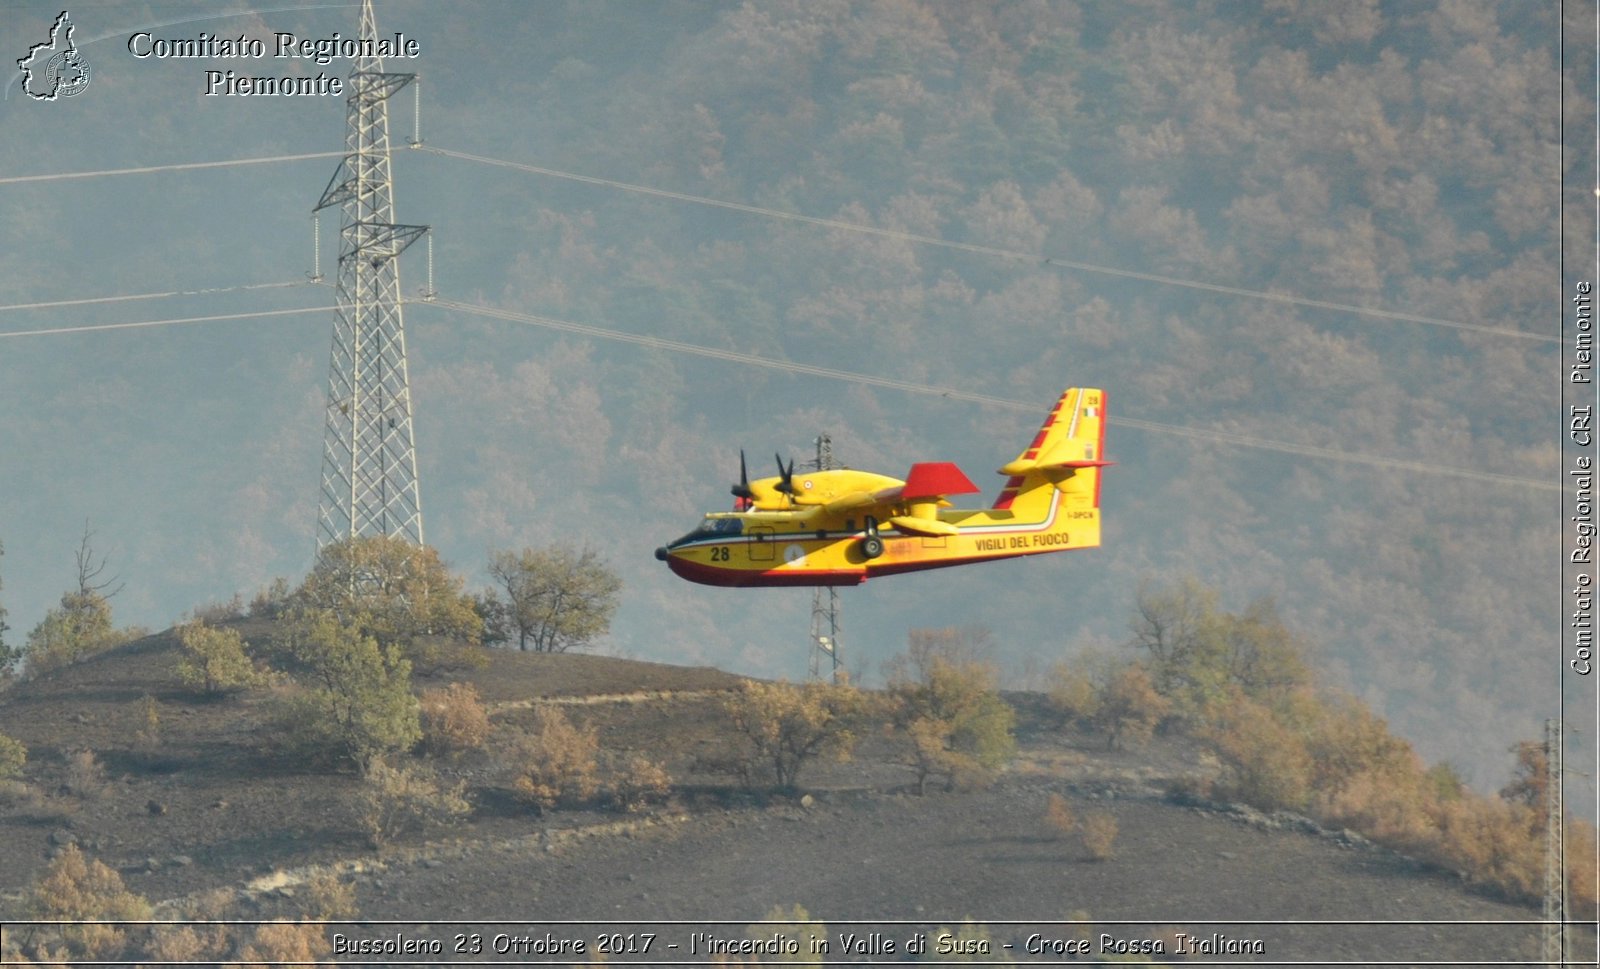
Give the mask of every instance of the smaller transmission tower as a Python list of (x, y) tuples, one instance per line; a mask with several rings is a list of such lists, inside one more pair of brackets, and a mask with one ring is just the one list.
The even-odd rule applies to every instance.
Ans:
[[(839, 684), (841, 676), (841, 664), (839, 648), (839, 600), (836, 588), (832, 586), (822, 587), (814, 588), (810, 632), (811, 645), (809, 661), (809, 677), (813, 680), (821, 679), (825, 665), (832, 683)], [(813, 468), (819, 471), (832, 469), (834, 465), (830, 437), (824, 432), (815, 441), (817, 450)]]
[[(360, 56), (348, 82), (346, 155), (313, 211), (340, 205), (342, 218), (319, 511), (318, 547), (351, 538), (380, 535), (423, 544), (423, 524), (415, 452), (397, 257), (429, 228), (394, 223), (387, 99), (416, 78), (415, 74), (384, 73), (381, 56)], [(360, 27), (361, 41), (374, 44), (378, 38), (371, 0), (363, 0)]]

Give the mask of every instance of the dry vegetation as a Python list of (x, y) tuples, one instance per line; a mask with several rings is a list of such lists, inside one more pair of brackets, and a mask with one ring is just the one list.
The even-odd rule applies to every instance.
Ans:
[(943, 776), (947, 789), (984, 787), (1013, 756), (1015, 713), (999, 696), (997, 672), (984, 656), (988, 646), (983, 631), (967, 629), (924, 629), (911, 632), (906, 655), (890, 664), (888, 699), (891, 725), (905, 737), (906, 763), (915, 771), (919, 793), (925, 793), (929, 779)]
[(424, 765), (400, 764), (392, 765), (381, 758), (367, 764), (364, 771), (364, 784), (355, 800), (356, 822), (374, 847), (379, 847), (406, 833), (434, 826), (450, 824), (470, 814), (471, 806), (466, 799), (464, 782), (449, 787), (442, 783), (432, 769)]
[(1114, 844), (1118, 831), (1118, 824), (1114, 816), (1104, 811), (1092, 811), (1079, 816), (1061, 795), (1053, 793), (1047, 797), (1044, 824), (1053, 837), (1062, 838), (1077, 835), (1082, 845), (1086, 859), (1097, 862), (1109, 860), (1114, 854)]
[[(1224, 772), (1206, 793), (1216, 799), (1240, 801), (1262, 809), (1301, 812), (1330, 827), (1351, 829), (1377, 842), (1460, 874), (1468, 880), (1520, 900), (1537, 900), (1542, 890), (1546, 792), (1541, 747), (1519, 745), (1516, 780), (1495, 798), (1470, 791), (1447, 765), (1426, 766), (1411, 746), (1357, 700), (1316, 686), (1304, 658), (1306, 646), (1282, 623), (1270, 602), (1258, 601), (1240, 614), (1220, 610), (1215, 593), (1190, 580), (1168, 588), (1143, 588), (1139, 594), (1130, 644), (1140, 657), (1121, 665), (1099, 657), (1096, 678), (1065, 665), (1056, 669), (1050, 698), (1062, 720), (1105, 732), (1111, 739), (1148, 736), (1157, 725), (1201, 739), (1219, 758)], [(1582, 863), (1568, 865), (1569, 903), (1575, 911), (1594, 911), (1596, 900), (1592, 870)], [(1569, 850), (1593, 844), (1594, 827), (1581, 819), (1568, 818)], [(1131, 733), (1126, 719), (1103, 714), (1118, 705), (1140, 720)]]
[(793, 788), (806, 762), (825, 755), (847, 760), (856, 741), (852, 728), (862, 708), (863, 697), (851, 686), (812, 682), (801, 685), (747, 681), (729, 702), (728, 712), (735, 730), (750, 743), (754, 761), (769, 770), (778, 787)]
[(423, 691), (419, 701), (423, 749), (431, 754), (453, 756), (481, 748), (488, 738), (490, 727), (488, 714), (474, 685), (453, 682), (446, 688)]
[(573, 725), (567, 715), (559, 708), (547, 707), (536, 710), (533, 728), (518, 745), (516, 756), (514, 790), (528, 803), (543, 812), (564, 803), (584, 802), (599, 790), (599, 745), (594, 731)]
[[(127, 766), (178, 757), (182, 722), (204, 711), (224, 721), (255, 717), (282, 725), (301, 760), (285, 762), (280, 748), (249, 752), (230, 770), (333, 771), (321, 777), (350, 779), (328, 803), (356, 838), (375, 849), (423, 840), (494, 805), (516, 816), (647, 811), (680, 797), (658, 736), (653, 747), (629, 723), (647, 712), (608, 714), (559, 699), (516, 705), (514, 715), (492, 718), (477, 683), (456, 680), (417, 690), (403, 642), (383, 642), (360, 630), (369, 624), (290, 604), (259, 638), (241, 635), (246, 619), (218, 635), (196, 621), (181, 626), (143, 665), (166, 681), (130, 683), (122, 704), (106, 717), (105, 746), (56, 749), (47, 768), (35, 763), (22, 743), (0, 737), (0, 802), (7, 814), (63, 825), (75, 818), (168, 813), (163, 799), (129, 800)], [(1495, 798), (1473, 793), (1446, 766), (1429, 767), (1361, 703), (1316, 687), (1296, 639), (1267, 602), (1230, 614), (1202, 586), (1186, 584), (1140, 593), (1130, 660), (1102, 656), (1058, 667), (1048, 702), (1060, 735), (1117, 750), (1148, 745), (1159, 732), (1205, 745), (1221, 766), (1205, 797), (1303, 813), (1332, 828), (1347, 828), (1514, 899), (1531, 900), (1539, 890), (1545, 766), (1538, 744), (1519, 746), (1516, 780)], [(898, 764), (921, 795), (940, 777), (946, 790), (972, 790), (992, 781), (1015, 753), (1016, 712), (998, 693), (982, 629), (915, 630), (906, 653), (891, 663), (891, 686), (878, 694), (843, 685), (744, 682), (706, 705), (727, 717), (721, 725), (706, 720), (700, 742), (750, 766), (742, 780), (754, 796), (795, 795), (804, 773), (865, 743), (882, 764)], [(31, 959), (112, 958), (134, 952), (179, 959), (285, 964), (324, 957), (327, 940), (316, 928), (269, 922), (245, 933), (195, 926), (143, 930), (88, 926), (36, 932), (22, 947)], [(125, 918), (150, 908), (112, 869), (85, 854), (69, 825), (51, 835), (55, 861), (33, 881), (28, 910), (38, 918)], [(1120, 858), (1125, 808), (1080, 807), (1051, 792), (1042, 819), (1051, 836), (1077, 846), (1077, 861), (1109, 863)], [(294, 899), (299, 914), (346, 918), (355, 910), (350, 885), (326, 879), (303, 886)], [(1577, 863), (1569, 873), (1570, 904), (1576, 912), (1595, 907), (1594, 881)], [(70, 678), (25, 682), (14, 696), (73, 695)], [(1568, 855), (1582, 859), (1593, 844), (1593, 829), (1573, 821)], [(172, 657), (228, 656), (220, 666), (171, 664)], [(197, 897), (189, 902), (194, 913), (224, 910), (224, 901)], [(206, 809), (226, 811), (226, 796)]]

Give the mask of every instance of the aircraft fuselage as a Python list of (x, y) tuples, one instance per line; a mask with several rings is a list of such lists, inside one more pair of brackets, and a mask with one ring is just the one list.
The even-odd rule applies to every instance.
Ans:
[(1010, 510), (940, 511), (938, 518), (956, 527), (954, 536), (921, 536), (879, 532), (882, 550), (876, 557), (867, 558), (867, 522), (851, 519), (829, 528), (804, 527), (804, 523), (787, 524), (769, 513), (712, 513), (701, 527), (656, 552), (678, 576), (703, 584), (726, 587), (856, 585), (871, 577), (1098, 546), (1100, 542), (1099, 508), (1067, 508), (1056, 494), (1043, 521), (1020, 522)]
[(1098, 546), (1100, 542), (1100, 475), (1104, 466), (1104, 391), (1096, 388), (1070, 388), (1063, 392), (1024, 451), (998, 471), (1008, 480), (989, 509), (954, 510), (947, 496), (976, 493), (979, 489), (951, 462), (914, 463), (903, 480), (849, 468), (796, 473), (778, 457), (780, 475), (749, 482), (741, 452), (740, 481), (730, 491), (739, 500), (735, 511), (707, 514), (698, 528), (655, 552), (679, 576), (702, 584), (733, 587), (855, 585), (871, 577)]

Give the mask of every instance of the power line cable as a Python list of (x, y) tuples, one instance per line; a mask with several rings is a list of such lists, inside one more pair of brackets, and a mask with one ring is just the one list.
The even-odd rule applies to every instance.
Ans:
[[(788, 372), (956, 400), (970, 401), (1023, 412), (1037, 411), (1037, 404), (861, 373), (768, 358), (752, 354), (614, 330), (596, 326), (438, 298), (420, 302), (487, 317), (591, 337)], [(1114, 416), (1106, 418), (1111, 425), (1149, 432), (1313, 458), (1343, 462), (1421, 474), (1450, 476), (1494, 484), (1539, 490), (1560, 491), (1559, 485), (1544, 481), (1463, 468), (1443, 466), (1266, 439), (1225, 431), (1181, 426), (1135, 418)]]
[[(436, 305), (472, 314), (590, 337), (782, 371), (954, 400), (962, 400), (1023, 412), (1036, 411), (1036, 404), (891, 378), (764, 357), (758, 355), (622, 331), (440, 298), (405, 301), (413, 304)], [(1287, 454), (1424, 474), (1445, 475), (1484, 482), (1539, 490), (1560, 491), (1560, 486), (1534, 479), (1335, 450), (1210, 429), (1189, 427), (1123, 416), (1108, 417), (1109, 425)], [(335, 311), (334, 305), (142, 321), (0, 332), (0, 338), (56, 335), (193, 324)]]
[(76, 326), (5, 332), (0, 332), (0, 338), (25, 337), (82, 333), (115, 330), (147, 328), (172, 325), (182, 325), (255, 318), (283, 316), (310, 313), (335, 311), (335, 306), (324, 306), (247, 312), (132, 322)]
[(15, 310), (27, 310), (110, 303), (195, 295), (213, 295), (222, 293), (303, 286), (311, 284), (307, 279), (287, 282), (251, 284), (228, 287), (216, 287), (199, 289), (88, 298), (4, 305), (0, 305), (0, 312)]
[(174, 171), (181, 171), (263, 164), (278, 162), (333, 158), (342, 158), (347, 153), (326, 151), (207, 162), (180, 163), (115, 169), (0, 177), (0, 185), (35, 182), (40, 182)]
[(1032, 262), (1043, 265), (1308, 308), (1321, 309), (1395, 321), (1415, 323), (1517, 339), (1560, 344), (1559, 337), (1445, 319), (1211, 283), (1094, 264), (1000, 248), (960, 242), (914, 233), (804, 215), (758, 206), (710, 198), (558, 170), (421, 144), (412, 147), (443, 156), (635, 193), (823, 227), (871, 235), (1002, 258)]
[[(412, 148), (446, 157), (658, 197), (795, 222), (1054, 267), (1309, 308), (1328, 310), (1373, 318), (1409, 322), (1528, 341), (1559, 344), (1559, 337), (1413, 314), (1186, 279), (944, 239), (926, 235), (798, 214), (791, 212), (672, 191), (441, 148), (435, 145), (419, 144)], [(345, 152), (316, 152), (208, 162), (184, 163), (76, 172), (0, 177), (0, 185), (110, 176), (229, 167), (290, 161), (343, 157)]]

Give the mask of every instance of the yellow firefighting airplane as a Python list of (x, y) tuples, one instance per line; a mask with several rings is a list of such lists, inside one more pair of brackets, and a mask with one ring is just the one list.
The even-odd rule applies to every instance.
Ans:
[(1100, 545), (1100, 476), (1104, 461), (1104, 391), (1076, 388), (1064, 392), (1026, 451), (998, 471), (1009, 478), (992, 509), (953, 510), (947, 496), (980, 491), (952, 462), (913, 464), (905, 481), (867, 472), (845, 469), (796, 473), (779, 458), (779, 476), (749, 481), (741, 453), (741, 481), (731, 489), (737, 500), (734, 511), (709, 513), (700, 527), (655, 552), (679, 576), (703, 584), (734, 587), (855, 585), (871, 577)]

